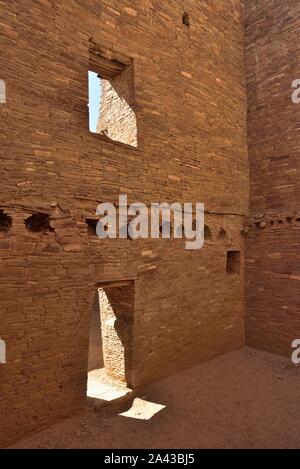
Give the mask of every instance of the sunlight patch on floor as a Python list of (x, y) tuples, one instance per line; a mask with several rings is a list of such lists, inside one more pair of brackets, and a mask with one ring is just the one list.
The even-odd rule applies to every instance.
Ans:
[(97, 399), (109, 402), (117, 400), (131, 393), (131, 389), (119, 387), (111, 384), (106, 381), (104, 369), (100, 369), (98, 370), (89, 371), (88, 375), (87, 396), (91, 398)]
[(164, 409), (167, 406), (154, 403), (138, 398), (133, 401), (132, 407), (127, 411), (120, 414), (118, 414), (125, 417), (132, 418), (142, 420), (150, 420), (155, 415)]

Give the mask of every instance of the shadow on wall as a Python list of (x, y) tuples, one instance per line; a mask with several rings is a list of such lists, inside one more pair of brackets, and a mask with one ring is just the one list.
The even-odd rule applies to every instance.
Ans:
[(98, 369), (104, 368), (103, 352), (102, 345), (102, 340), (101, 323), (100, 316), (99, 297), (98, 292), (95, 292), (92, 310), (90, 326), (89, 341), (88, 371), (92, 371)]

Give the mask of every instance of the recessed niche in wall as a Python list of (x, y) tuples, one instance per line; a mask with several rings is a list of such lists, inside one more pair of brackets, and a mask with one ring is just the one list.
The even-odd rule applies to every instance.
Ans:
[[(100, 240), (101, 238), (101, 229), (104, 232), (108, 232), (109, 228), (109, 226), (108, 222), (104, 223), (103, 224), (102, 220), (97, 220), (95, 226), (95, 233)], [(99, 230), (97, 234), (97, 226)], [(99, 232), (99, 236), (98, 234)]]
[(190, 27), (190, 21), (189, 14), (188, 12), (184, 12), (183, 14), (182, 21), (183, 23), (186, 27)]
[(96, 227), (97, 229), (97, 224), (99, 220), (97, 219), (86, 219), (87, 229), (87, 234), (90, 236), (97, 236)]
[(131, 228), (131, 222), (129, 222), (125, 227), (124, 225), (123, 231), (124, 229), (124, 233), (126, 233), (128, 239), (133, 240), (134, 240), (134, 237), (132, 236), (130, 226)]
[(209, 229), (208, 225), (205, 225), (204, 228), (204, 238), (207, 242), (208, 241), (212, 239), (212, 236), (210, 228)]
[[(174, 237), (185, 237), (186, 235), (185, 225), (181, 225), (176, 228)], [(191, 227), (193, 232), (195, 233), (200, 227), (198, 226), (197, 228), (197, 222), (195, 218), (193, 221), (192, 219), (192, 225)], [(208, 229), (210, 234), (210, 232), (209, 228), (208, 228), (205, 224), (206, 228), (204, 226), (204, 237), (206, 232), (208, 235), (208, 231), (207, 231)], [(211, 237), (211, 234), (210, 235)]]
[(5, 214), (3, 210), (0, 210), (0, 232), (4, 233), (8, 233), (10, 230), (12, 226), (12, 218), (6, 214)]
[(97, 44), (91, 39), (89, 43), (89, 70), (88, 74), (89, 82), (89, 128), (92, 133), (97, 133), (107, 136), (109, 139), (133, 146), (137, 148), (137, 123), (134, 108), (135, 95), (134, 82), (134, 70), (133, 61), (129, 58), (111, 51)]
[(176, 227), (174, 236), (175, 238), (179, 238), (179, 239), (183, 237), (184, 237), (184, 225), (180, 225)]
[(40, 213), (35, 213), (28, 217), (25, 221), (25, 225), (28, 231), (34, 232), (39, 233), (37, 232), (45, 233), (49, 232), (54, 231), (52, 227), (50, 225), (50, 217), (48, 214)]
[(234, 274), (240, 274), (240, 266), (241, 258), (240, 251), (228, 251), (227, 254), (227, 264), (226, 269), (227, 273)]
[(195, 218), (192, 222), (192, 230), (195, 231), (197, 230), (197, 222)]
[(227, 232), (226, 231), (222, 226), (219, 232), (218, 237), (220, 239), (225, 239), (227, 235)]
[(160, 227), (160, 236), (166, 238), (164, 239), (168, 239), (171, 238), (172, 234), (172, 226), (171, 222), (167, 221), (164, 221)]

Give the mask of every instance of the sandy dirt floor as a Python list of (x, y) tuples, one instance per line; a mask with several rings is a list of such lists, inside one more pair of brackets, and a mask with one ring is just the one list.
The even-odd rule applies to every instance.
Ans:
[(63, 421), (13, 446), (15, 448), (105, 448), (112, 449), (121, 448), (296, 448), (300, 448), (300, 366), (296, 367), (290, 360), (251, 349), (244, 348), (155, 383), (146, 387), (135, 402), (126, 404), (126, 408), (96, 412), (88, 409), (84, 414)]

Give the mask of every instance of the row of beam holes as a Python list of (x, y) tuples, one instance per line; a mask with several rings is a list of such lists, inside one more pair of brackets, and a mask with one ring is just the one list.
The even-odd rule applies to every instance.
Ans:
[[(92, 219), (86, 219), (87, 229), (87, 231), (88, 235), (93, 237), (98, 235), (97, 234), (96, 230), (97, 228), (98, 220)], [(129, 224), (128, 224), (125, 229), (126, 230), (126, 234), (130, 239), (129, 230)], [(162, 235), (163, 229), (163, 225), (161, 225), (160, 228), (160, 235)], [(104, 228), (105, 231), (107, 231), (109, 226), (105, 225)], [(172, 232), (171, 225), (170, 227), (170, 232)]]
[[(204, 225), (204, 240), (207, 241), (211, 241), (212, 239), (212, 234), (210, 229), (208, 225)], [(221, 228), (219, 234), (218, 233), (218, 238), (223, 239), (225, 239), (227, 235), (227, 234), (224, 228)], [(196, 230), (196, 222), (194, 221), (192, 225), (192, 228), (195, 232)], [(184, 234), (184, 230), (183, 226), (177, 230), (181, 233), (181, 229)]]
[[(287, 225), (292, 225), (294, 220), (293, 217), (285, 217), (285, 219), (283, 219), (273, 220), (269, 221), (270, 226), (273, 227), (277, 224), (278, 225), (282, 225), (284, 224), (284, 220)], [(255, 222), (255, 227), (259, 229), (261, 227), (261, 223), (263, 222)], [(298, 224), (300, 223), (300, 219), (299, 217), (295, 219), (296, 223)], [(267, 223), (269, 222), (264, 222)]]
[[(49, 231), (53, 231), (53, 229), (50, 225), (50, 216), (42, 213), (37, 213), (32, 215), (25, 220), (25, 225), (28, 231), (38, 233), (45, 233)], [(227, 254), (227, 259), (226, 272), (232, 274), (240, 274), (240, 251), (229, 251)], [(8, 233), (12, 227), (12, 219), (9, 215), (5, 214), (3, 210), (0, 210), (0, 232)], [(91, 219), (87, 219), (86, 221), (88, 228), (88, 234), (94, 236), (96, 235), (97, 220)], [(206, 241), (212, 239), (211, 231), (209, 227), (205, 224), (204, 235)], [(226, 231), (221, 227), (218, 237), (222, 239), (226, 238)], [(160, 230), (162, 234), (162, 225)], [(193, 225), (193, 229), (197, 228)]]
[[(41, 213), (33, 214), (25, 220), (25, 225), (28, 231), (34, 232), (45, 233), (49, 231), (53, 231), (53, 229), (50, 225), (50, 215)], [(227, 254), (227, 265), (226, 269), (227, 273), (240, 273), (240, 252), (236, 251), (229, 251)], [(6, 233), (11, 230), (12, 226), (12, 219), (9, 215), (5, 214), (3, 210), (0, 210), (0, 231)], [(88, 234), (93, 236), (97, 234), (96, 233), (97, 220), (91, 219), (87, 219)], [(209, 227), (205, 224), (204, 236), (207, 241), (212, 239), (211, 231)], [(219, 233), (219, 237), (222, 238), (226, 237), (226, 231), (222, 227)], [(160, 230), (162, 234), (162, 225)], [(193, 226), (193, 230), (197, 227)]]
[[(36, 213), (28, 217), (25, 221), (25, 225), (28, 231), (37, 233), (38, 232), (45, 233), (49, 231), (54, 231), (50, 224), (50, 215), (41, 213)], [(13, 223), (12, 219), (9, 215), (5, 214), (3, 210), (0, 210), (0, 232), (4, 233), (8, 233), (12, 228)]]
[[(50, 224), (50, 215), (41, 213), (33, 214), (25, 220), (25, 225), (28, 231), (35, 232), (43, 232), (54, 231)], [(3, 210), (0, 210), (0, 232), (7, 232), (11, 230), (12, 226), (12, 219), (9, 215), (5, 214)], [(88, 230), (88, 234), (95, 237), (98, 220), (92, 219), (86, 219)], [(204, 230), (204, 237), (206, 241), (212, 240), (212, 236), (211, 231), (208, 225), (205, 225)], [(170, 230), (172, 236), (172, 229), (169, 222), (165, 222), (165, 225), (160, 225), (160, 235), (163, 231), (163, 228)], [(221, 228), (219, 233), (218, 238), (225, 239), (227, 234), (223, 227)], [(178, 234), (184, 230), (182, 225), (178, 230)], [(192, 229), (196, 230), (195, 222), (193, 222)]]
[[(240, 270), (241, 258), (240, 251), (228, 251), (227, 253), (226, 272), (229, 274), (233, 274), (240, 275)], [(88, 236), (96, 236), (96, 229), (98, 220), (92, 219), (86, 219), (88, 230)], [(204, 230), (204, 238), (206, 242), (212, 240), (212, 236), (211, 231), (208, 225), (205, 225)], [(220, 239), (225, 239), (227, 235), (226, 231), (222, 226), (217, 237)], [(162, 234), (163, 226), (160, 226), (160, 234)], [(168, 221), (164, 223), (168, 223), (167, 228), (171, 227)], [(194, 231), (196, 228), (195, 224), (193, 224)], [(184, 229), (180, 226), (180, 230)], [(127, 233), (128, 231), (128, 224), (127, 226)]]
[[(94, 219), (86, 219), (87, 229), (87, 231), (88, 235), (92, 237), (97, 236), (96, 230), (98, 222), (98, 220)], [(210, 229), (208, 225), (204, 225), (204, 237), (205, 241), (211, 241), (212, 239), (212, 234)], [(162, 235), (163, 231), (163, 227), (167, 232), (169, 229), (172, 237), (172, 227), (170, 223), (169, 222), (165, 222), (164, 224), (160, 226), (160, 235)], [(220, 239), (225, 239), (227, 235), (226, 230), (222, 227), (219, 232), (218, 237)], [(178, 236), (180, 233), (184, 234), (184, 229), (183, 224), (182, 226), (178, 228)], [(196, 222), (194, 221), (192, 225), (192, 228), (195, 232), (196, 228)], [(128, 224), (126, 228), (127, 229), (127, 233), (128, 237), (130, 237), (128, 233)], [(106, 231), (108, 229), (107, 225), (104, 229), (104, 231), (106, 227)]]

